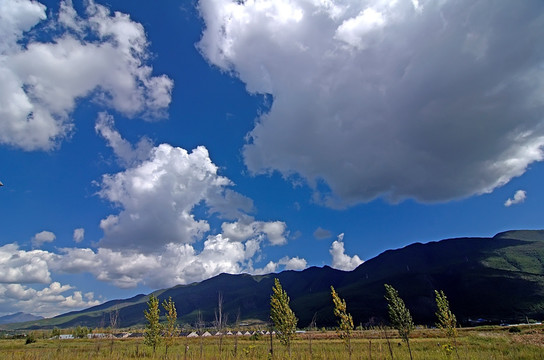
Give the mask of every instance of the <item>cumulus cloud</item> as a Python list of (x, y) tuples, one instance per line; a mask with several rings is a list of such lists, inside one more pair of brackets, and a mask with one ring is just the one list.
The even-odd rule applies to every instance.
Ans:
[(53, 233), (49, 231), (42, 231), (36, 234), (35, 234), (33, 238), (32, 239), (32, 243), (34, 247), (39, 247), (44, 243), (48, 243), (52, 242), (56, 239), (56, 235)]
[(75, 228), (73, 234), (73, 240), (77, 243), (81, 243), (79, 242), (83, 241), (85, 234), (85, 229), (83, 228)]
[(514, 198), (508, 198), (504, 204), (505, 207), (509, 207), (512, 205), (519, 204), (524, 202), (526, 198), (526, 191), (522, 190), (517, 190), (513, 197)]
[(351, 257), (345, 254), (343, 238), (345, 237), (343, 233), (338, 236), (337, 240), (333, 242), (329, 251), (332, 257), (332, 267), (339, 270), (350, 271), (354, 269), (358, 266), (364, 262), (356, 255)]
[[(138, 116), (149, 119), (163, 117), (170, 102), (173, 83), (167, 76), (152, 76), (152, 68), (145, 63), (149, 57), (148, 44), (143, 26), (131, 20), (128, 15), (119, 12), (111, 13), (106, 7), (87, 1), (84, 18), (77, 14), (70, 1), (63, 1), (55, 18), (47, 19), (45, 6), (35, 1), (26, 0), (1, 0), (0, 5), (0, 37), (2, 41), (0, 47), (0, 142), (27, 150), (50, 150), (70, 134), (73, 128), (73, 122), (70, 115), (79, 99), (89, 97), (130, 117)], [(55, 34), (51, 39), (40, 41), (30, 34), (33, 27), (46, 25), (56, 30), (48, 33)]]
[(263, 244), (261, 238), (244, 239), (240, 241), (229, 239), (225, 234), (209, 235), (203, 243), (203, 248), (199, 251), (191, 244), (180, 244), (170, 243), (163, 246), (157, 251), (149, 253), (127, 249), (123, 250), (114, 250), (100, 247), (96, 251), (88, 248), (65, 248), (52, 265), (56, 270), (69, 273), (80, 273), (87, 272), (92, 274), (99, 280), (109, 282), (121, 288), (130, 288), (142, 284), (155, 288), (166, 287), (200, 281), (222, 273), (230, 273), (235, 274), (245, 272), (259, 274), (272, 272), (279, 269), (290, 270), (299, 270), (305, 268), (307, 264), (305, 259), (284, 257), (277, 262), (270, 261), (264, 268), (260, 269), (252, 267), (261, 250)]
[[(258, 221), (250, 213), (253, 209), (252, 201), (233, 190), (234, 184), (227, 178), (218, 174), (218, 168), (211, 160), (205, 147), (199, 147), (191, 151), (165, 144), (154, 146), (146, 141), (134, 146), (124, 139), (115, 128), (113, 118), (105, 113), (98, 116), (96, 129), (112, 149), (125, 169), (115, 174), (106, 174), (95, 184), (99, 187), (97, 195), (116, 206), (116, 211), (99, 222), (105, 236), (92, 248), (67, 247), (51, 252), (38, 250), (26, 251), (13, 244), (0, 247), (0, 282), (18, 286), (0, 288), (0, 302), (5, 301), (8, 291), (10, 298), (28, 298), (39, 295), (43, 301), (48, 290), (37, 290), (21, 284), (51, 284), (55, 274), (69, 274), (90, 273), (97, 279), (125, 289), (144, 284), (152, 289), (200, 281), (222, 273), (259, 273), (283, 270), (300, 270), (307, 266), (304, 258), (283, 256), (279, 261), (269, 260), (263, 267), (255, 266), (266, 259), (262, 249), (268, 246), (278, 246), (286, 243), (289, 236), (286, 223), (279, 221)], [(71, 295), (55, 295), (58, 308), (87, 306), (93, 301), (92, 294), (83, 294), (75, 289), (64, 287), (62, 292), (73, 291)], [(221, 221), (220, 230), (213, 232), (208, 220), (212, 217)], [(84, 239), (84, 228), (74, 229), (73, 239), (78, 242)], [(198, 206), (198, 214), (205, 213), (205, 218), (199, 219), (194, 212)], [(45, 233), (36, 238), (46, 239)]]
[(277, 262), (281, 265), (285, 265), (285, 270), (302, 270), (306, 268), (307, 264), (306, 260), (302, 258), (296, 257), (291, 258), (286, 256), (281, 259)]
[(304, 270), (307, 266), (307, 262), (304, 258), (284, 256), (278, 262), (270, 261), (262, 268), (254, 268), (250, 267), (250, 273), (257, 275), (262, 275), (266, 274), (273, 273), (284, 270)]
[(280, 221), (265, 222), (261, 221), (254, 221), (252, 217), (244, 217), (240, 221), (229, 223), (222, 223), (222, 231), (225, 236), (234, 241), (244, 241), (250, 238), (267, 239), (271, 245), (283, 245), (287, 242), (286, 235), (286, 229), (287, 227), (285, 223)]
[(313, 235), (316, 239), (320, 240), (329, 238), (332, 235), (330, 231), (322, 228), (320, 227), (319, 227), (314, 231)]
[(302, 178), (314, 189), (315, 200), (332, 207), (342, 207), (383, 197), (394, 203), (410, 197), (422, 202), (437, 202), (490, 192), (525, 172), (529, 163), (543, 160), (544, 122), (542, 118), (544, 77), (544, 44), (540, 39), (544, 24), (544, 3), (538, 0), (501, 2), (463, 0), (435, 1), (322, 1), (288, 0), (239, 1), (201, 0), (198, 6), (206, 27), (198, 46), (209, 62), (241, 79), (250, 93), (272, 94), (273, 102), (269, 112), (260, 116), (243, 151), (244, 161), (250, 171), (257, 174), (278, 171), (296, 181)]
[[(202, 238), (211, 229), (206, 219), (197, 219), (193, 212), (194, 207), (204, 204), (209, 208), (209, 213), (217, 213), (222, 217), (230, 218), (243, 215), (244, 211), (250, 211), (253, 205), (251, 200), (229, 188), (235, 185), (227, 178), (219, 175), (217, 166), (211, 161), (207, 148), (200, 146), (190, 152), (184, 149), (166, 144), (161, 144), (147, 151), (147, 158), (135, 163), (122, 172), (104, 175), (100, 184), (99, 196), (117, 205), (121, 209), (119, 214), (112, 214), (101, 221), (100, 225), (105, 235), (98, 246), (117, 250), (127, 248), (151, 251), (156, 251), (168, 243), (183, 244), (193, 243)], [(137, 158), (130, 153), (139, 153), (139, 148), (135, 150), (123, 139), (113, 127), (113, 121), (104, 122), (103, 115), (96, 124), (100, 132), (119, 155), (123, 152), (123, 158)], [(280, 225), (261, 223), (261, 231), (267, 234), (271, 242), (281, 242), (282, 229)]]
[[(25, 285), (16, 284), (0, 285), (0, 303), (2, 307), (2, 312), (7, 314), (21, 311), (47, 317), (56, 315), (73, 310), (98, 305), (100, 302), (94, 298), (94, 294), (91, 292), (83, 294), (81, 291), (73, 290), (73, 287), (69, 285), (63, 285), (58, 282), (52, 282), (52, 283), (38, 290)], [(65, 294), (70, 291), (72, 293)]]
[[(89, 272), (95, 275), (97, 279), (110, 282), (120, 287), (132, 287), (143, 284), (156, 288), (202, 280), (221, 273), (258, 272), (262, 269), (255, 269), (254, 264), (262, 259), (262, 247), (284, 245), (289, 235), (286, 224), (281, 221), (259, 221), (249, 214), (254, 208), (250, 199), (234, 191), (232, 181), (218, 174), (218, 168), (210, 159), (207, 149), (202, 146), (191, 151), (165, 144), (154, 146), (146, 140), (134, 146), (124, 139), (116, 129), (112, 116), (102, 112), (98, 117), (96, 125), (97, 133), (103, 137), (125, 167), (121, 172), (103, 175), (97, 194), (104, 199), (116, 205), (118, 212), (109, 215), (99, 223), (105, 235), (98, 243), (98, 249), (64, 248), (53, 265), (55, 270), (72, 273)], [(303, 258), (284, 258), (263, 269), (297, 269), (307, 264)], [(196, 218), (195, 207), (205, 211), (207, 216), (227, 220), (222, 222), (220, 233), (213, 233), (207, 218)]]
[(20, 250), (17, 244), (7, 244), (0, 247), (0, 283), (49, 283), (51, 280), (48, 264), (52, 257), (52, 254), (46, 251), (38, 250), (26, 251)]

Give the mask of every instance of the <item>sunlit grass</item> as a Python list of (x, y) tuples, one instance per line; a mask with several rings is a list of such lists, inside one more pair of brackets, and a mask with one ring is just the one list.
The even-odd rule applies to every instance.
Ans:
[[(270, 338), (264, 335), (257, 340), (251, 340), (247, 337), (224, 336), (222, 340), (216, 337), (204, 338), (176, 338), (174, 346), (169, 347), (167, 356), (164, 343), (159, 347), (157, 353), (153, 354), (150, 348), (143, 344), (143, 339), (116, 339), (112, 342), (108, 339), (50, 340), (38, 339), (36, 343), (25, 345), (25, 339), (9, 340), (0, 340), (0, 358), (17, 360), (52, 359), (67, 360), (100, 359), (171, 359), (182, 360), (211, 359), (218, 360), (241, 359), (289, 359), (286, 349), (273, 338), (273, 358), (270, 354)], [(542, 359), (544, 352), (544, 329), (540, 327), (525, 327), (521, 333), (509, 333), (506, 328), (461, 329), (456, 352), (447, 353), (445, 346), (448, 342), (437, 329), (420, 329), (415, 331), (411, 343), (414, 359), (458, 359), (502, 359)], [(399, 360), (410, 358), (405, 344), (392, 331), (388, 332), (387, 341), (382, 331), (369, 330), (356, 333), (356, 337), (352, 341), (353, 351), (351, 359), (391, 359), (390, 347), (394, 358)], [(317, 332), (298, 335), (292, 346), (292, 359), (301, 360), (339, 360), (350, 359), (342, 341), (337, 339), (334, 332)]]

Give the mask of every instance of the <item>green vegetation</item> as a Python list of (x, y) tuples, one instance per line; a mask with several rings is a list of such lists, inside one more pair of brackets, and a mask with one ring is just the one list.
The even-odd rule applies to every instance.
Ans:
[(385, 284), (386, 293), (385, 298), (388, 303), (388, 311), (390, 320), (392, 325), (398, 332), (403, 341), (406, 342), (410, 356), (412, 360), (412, 353), (409, 340), (410, 334), (415, 327), (410, 313), (404, 302), (400, 297), (396, 289), (394, 289), (391, 285)]
[(457, 349), (457, 321), (455, 316), (452, 312), (450, 308), (449, 303), (446, 296), (442, 290), (439, 291), (435, 290), (436, 302), (438, 310), (437, 309), (436, 315), (438, 319), (437, 326), (439, 329), (443, 330), (445, 336), (449, 339), (450, 343), (445, 345), (444, 350), (449, 356), (454, 349), (459, 359), (459, 355)]
[[(112, 355), (105, 347), (99, 348), (99, 339), (48, 340), (37, 335), (35, 343), (25, 345), (25, 339), (0, 340), (0, 353), (2, 358), (15, 360), (38, 359), (76, 360), (137, 359), (166, 359), (164, 351), (158, 351), (154, 356), (149, 348), (144, 345), (144, 338), (126, 339), (115, 339)], [(459, 329), (458, 341), (460, 358), (476, 360), (501, 359), (521, 359), (532, 360), (541, 359), (544, 348), (544, 327), (540, 325), (520, 326), (521, 333), (510, 333), (505, 327), (495, 327)], [(217, 345), (217, 337), (198, 339), (176, 337), (173, 344), (168, 351), (168, 359), (200, 359), (205, 360), (220, 359), (224, 360), (245, 359), (262, 360), (269, 359), (269, 337), (252, 340), (247, 336), (237, 338), (239, 352), (234, 356), (235, 336), (225, 336), (223, 352), (219, 352)], [(323, 332), (312, 332), (313, 344), (311, 357), (308, 348), (307, 334), (295, 336), (292, 342), (292, 359), (305, 360), (348, 360), (348, 355), (344, 350), (344, 344), (333, 331)], [(352, 341), (354, 358), (362, 360), (379, 359), (390, 359), (389, 349), (381, 331), (376, 328), (362, 331), (354, 331)], [(442, 348), (444, 340), (442, 331), (438, 329), (415, 329), (412, 334), (412, 350), (414, 359), (447, 359)], [(394, 345), (394, 360), (406, 360), (410, 358), (405, 346), (390, 328), (388, 332)], [(278, 348), (274, 355), (277, 360), (288, 358), (287, 348)], [(200, 357), (200, 340), (203, 345), (202, 357)]]
[(279, 280), (276, 278), (274, 282), (273, 292), (270, 301), (270, 318), (273, 322), (276, 333), (276, 335), (282, 344), (287, 347), (289, 354), (291, 354), (291, 342), (294, 336), (296, 329), (298, 320), (289, 305), (290, 299), (286, 292), (282, 287)]
[(168, 301), (164, 300), (162, 306), (166, 312), (166, 316), (167, 322), (164, 327), (164, 334), (166, 338), (166, 355), (168, 352), (168, 346), (172, 346), (174, 338), (178, 336), (179, 330), (177, 323), (177, 312), (174, 301), (169, 296)]
[(332, 285), (331, 288), (331, 293), (334, 305), (334, 315), (338, 318), (338, 322), (337, 333), (340, 339), (344, 340), (344, 343), (348, 350), (349, 358), (351, 359), (352, 350), (351, 343), (351, 338), (352, 332), (354, 328), (353, 321), (351, 314), (347, 312), (347, 305), (345, 300), (340, 298)]
[(148, 303), (148, 310), (144, 310), (144, 314), (147, 321), (145, 332), (144, 334), (145, 338), (145, 344), (153, 348), (153, 352), (155, 355), (156, 348), (160, 342), (161, 338), (161, 334), (162, 328), (161, 324), (159, 323), (160, 315), (159, 303), (158, 298), (153, 295), (150, 295)]

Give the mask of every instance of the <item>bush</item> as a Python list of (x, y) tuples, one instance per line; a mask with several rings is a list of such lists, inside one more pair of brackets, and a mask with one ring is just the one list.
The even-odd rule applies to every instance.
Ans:
[(35, 343), (36, 341), (35, 335), (33, 333), (29, 333), (31, 334), (28, 334), (26, 338), (25, 345)]
[(513, 326), (509, 328), (509, 332), (512, 333), (520, 333), (521, 331), (521, 329), (520, 328), (516, 326)]

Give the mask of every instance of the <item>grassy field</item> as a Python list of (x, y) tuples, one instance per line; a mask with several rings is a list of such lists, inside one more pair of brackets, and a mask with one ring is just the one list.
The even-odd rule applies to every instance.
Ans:
[[(51, 340), (39, 339), (34, 343), (25, 345), (25, 339), (7, 340), (0, 340), (0, 358), (5, 360), (34, 359), (76, 360), (83, 359), (218, 359), (289, 359), (288, 352), (275, 338), (273, 342), (274, 356), (269, 355), (270, 337), (263, 337), (253, 341), (246, 337), (225, 337), (221, 339), (215, 337), (205, 338), (178, 338), (165, 355), (164, 341), (153, 356), (150, 347), (145, 346), (142, 339), (117, 339), (113, 341), (105, 339)], [(445, 346), (447, 342), (438, 330), (420, 329), (415, 331), (410, 341), (414, 359), (527, 359), (544, 359), (544, 326), (523, 326), (520, 333), (512, 333), (505, 327), (496, 327), (461, 329), (458, 340), (457, 352), (446, 353)], [(386, 338), (381, 330), (368, 330), (356, 333), (352, 343), (353, 351), (351, 359), (391, 359), (391, 350), (395, 360), (410, 359), (407, 348), (393, 331), (388, 332)], [(318, 359), (349, 359), (346, 349), (334, 332), (313, 332), (304, 334), (298, 334), (292, 348), (291, 359), (303, 360)]]

